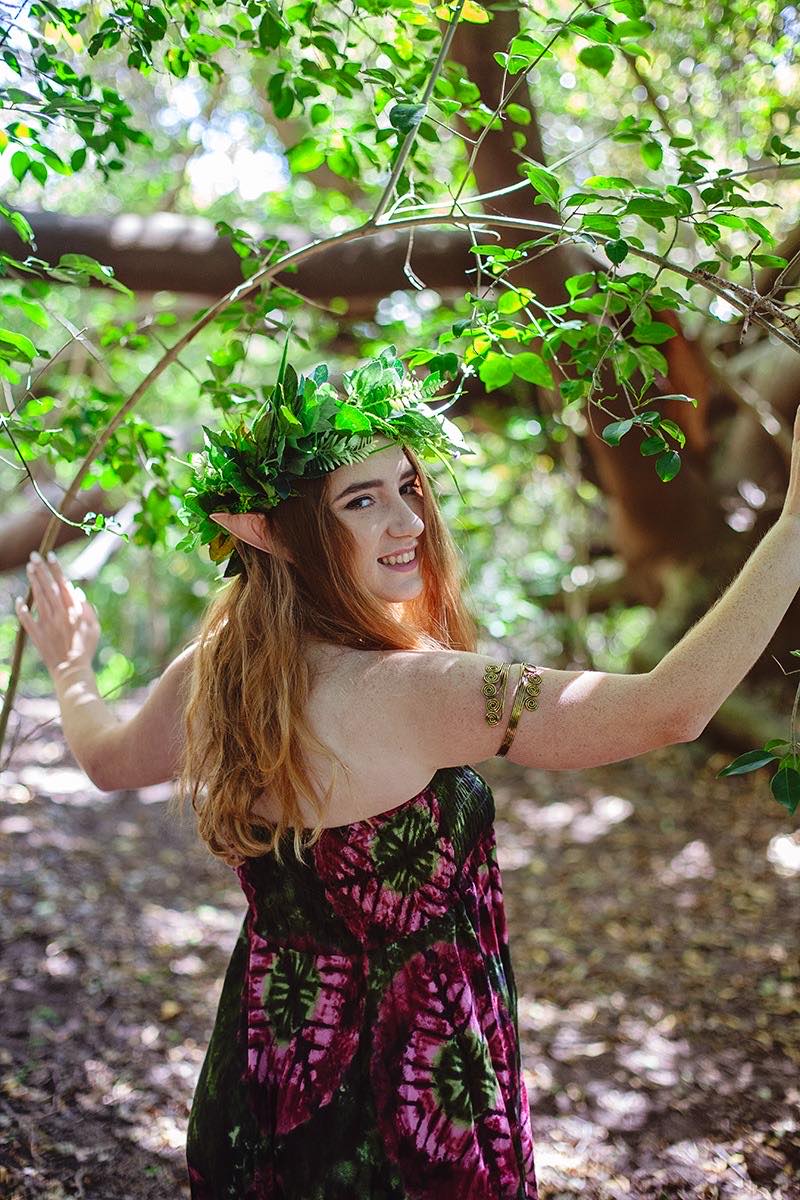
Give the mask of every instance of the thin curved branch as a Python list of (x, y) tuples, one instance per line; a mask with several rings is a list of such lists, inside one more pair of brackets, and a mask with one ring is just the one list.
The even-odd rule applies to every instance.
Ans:
[(425, 115), (436, 82), (442, 70), (466, 0), (458, 0), (457, 7), (450, 17), (450, 22), (441, 43), (439, 54), (427, 82), (421, 102), (422, 109), (420, 118), (408, 132), (400, 149), (389, 179), (372, 216), (372, 224), (379, 221), (391, 199), (398, 180), (407, 160), (416, 137), (422, 119)]
[(556, 41), (572, 19), (582, 6), (582, 0), (579, 1), (572, 10), (546, 44), (539, 55), (534, 58), (528, 68), (521, 72), (507, 94), (505, 90), (505, 81), (508, 73), (504, 69), (500, 100), (489, 120), (484, 127), (473, 149), (463, 176), (453, 198), (454, 205), (458, 202), (468, 179), (472, 173), (477, 156), (484, 141), (491, 129), (495, 119), (499, 116), (514, 96), (528, 80), (528, 75), (545, 55)]

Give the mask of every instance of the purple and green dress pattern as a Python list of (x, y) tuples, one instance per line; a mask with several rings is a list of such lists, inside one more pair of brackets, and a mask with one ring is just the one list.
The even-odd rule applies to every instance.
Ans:
[(516, 996), (494, 835), (494, 804), (490, 789), (474, 769), (463, 767), (439, 770), (422, 793), (371, 820), (325, 830), (304, 863), (297, 863), (288, 840), (282, 866), (271, 855), (248, 859), (237, 871), (249, 907), (226, 973), (218, 1013), (194, 1097), (186, 1144), (192, 1200), (531, 1200), (537, 1198), (529, 1108), (520, 1066)]

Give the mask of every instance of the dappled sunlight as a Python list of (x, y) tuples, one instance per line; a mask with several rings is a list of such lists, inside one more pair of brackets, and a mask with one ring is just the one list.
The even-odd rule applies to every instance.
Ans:
[(616, 825), (630, 816), (633, 811), (633, 805), (628, 801), (616, 796), (603, 796), (591, 801), (591, 811), (578, 815), (572, 824), (571, 835), (573, 840), (582, 843), (592, 842), (605, 835)]
[(61, 980), (73, 978), (78, 975), (81, 964), (79, 956), (71, 952), (71, 947), (62, 941), (52, 941), (45, 947), (44, 958), (41, 964), (41, 971), (52, 979)]
[(153, 1065), (148, 1072), (147, 1077), (148, 1081), (157, 1086), (166, 1090), (175, 1087), (184, 1092), (186, 1083), (193, 1084), (204, 1054), (205, 1048), (190, 1040), (177, 1045), (168, 1047), (165, 1052), (165, 1060)]
[(625, 1157), (621, 1150), (608, 1142), (605, 1128), (596, 1122), (567, 1116), (547, 1128), (547, 1137), (540, 1137), (536, 1143), (537, 1174), (540, 1180), (542, 1200), (558, 1196), (570, 1197), (586, 1194), (586, 1180), (605, 1178), (618, 1187), (625, 1180), (616, 1178), (616, 1170), (624, 1165)]
[(153, 945), (181, 948), (188, 946), (228, 945), (240, 927), (245, 907), (243, 900), (241, 912), (235, 913), (206, 904), (199, 905), (194, 911), (176, 910), (153, 903), (144, 903), (141, 910), (140, 925), (144, 938)]
[(652, 1024), (639, 1018), (622, 1015), (619, 1024), (619, 1035), (626, 1041), (617, 1049), (616, 1056), (618, 1061), (637, 1079), (659, 1087), (671, 1087), (678, 1082), (683, 1061), (688, 1060), (691, 1054), (689, 1043), (684, 1039), (676, 1036), (677, 1018), (671, 1013), (656, 1024)]
[[(750, 1168), (765, 1182), (800, 1157), (795, 1126), (788, 1132), (780, 1125), (797, 1094), (797, 957), (791, 896), (780, 889), (794, 883), (797, 836), (784, 833), (782, 815), (749, 797), (723, 809), (729, 785), (715, 777), (716, 763), (686, 769), (685, 751), (666, 749), (628, 763), (573, 775), (519, 770), (509, 782), (509, 772), (493, 767), (485, 772), (492, 782), (496, 770), (497, 831), (519, 1000), (519, 1023), (524, 1070), (538, 1144), (537, 1161), (544, 1199), (566, 1196), (699, 1197), (724, 1180), (727, 1195), (755, 1196)], [(603, 832), (595, 838), (589, 821), (606, 816)]]
[(168, 1115), (160, 1114), (154, 1118), (134, 1124), (132, 1131), (132, 1135), (136, 1143), (144, 1149), (157, 1153), (167, 1147), (176, 1151), (183, 1151), (186, 1136), (184, 1125)]
[(175, 784), (171, 781), (155, 784), (137, 790), (137, 795), (140, 803), (148, 805), (150, 804), (167, 803), (171, 798), (175, 789)]
[(706, 844), (700, 839), (689, 843), (676, 855), (672, 858), (668, 866), (659, 873), (658, 878), (661, 883), (668, 886), (689, 880), (713, 878), (715, 872), (710, 852)]
[(502, 807), (513, 821), (513, 836), (505, 819), (498, 819), (497, 823), (500, 864), (504, 871), (516, 870), (527, 865), (531, 857), (530, 850), (538, 844), (549, 845), (563, 841), (569, 841), (579, 844), (591, 843), (606, 836), (613, 828), (630, 817), (634, 810), (633, 803), (617, 795), (591, 792), (584, 796), (544, 803), (525, 797), (518, 797), (506, 788), (498, 787), (495, 794), (498, 808)]
[(800, 831), (792, 835), (786, 834), (777, 835), (770, 840), (767, 850), (767, 858), (777, 875), (788, 877), (800, 874)]
[[(225, 967), (247, 906), (233, 872), (209, 857), (186, 823), (173, 821), (157, 801), (169, 790), (154, 788), (140, 798), (133, 792), (98, 794), (57, 744), (40, 756), (36, 737), (17, 747), (18, 771), (5, 770), (0, 779), (0, 868), (15, 885), (5, 907), (6, 929), (14, 929), (0, 975), (8, 984), (9, 1013), (3, 1017), (3, 1052), (2, 1087), (22, 1111), (30, 1103), (42, 1137), (54, 1139), (78, 1156), (91, 1143), (93, 1170), (112, 1160), (124, 1177), (150, 1177), (158, 1194), (177, 1198), (186, 1194), (183, 1144), (190, 1101), (214, 1017)], [(42, 1108), (54, 1086), (70, 1099), (71, 1114), (62, 1105)], [(80, 1145), (72, 1148), (71, 1132), (60, 1124), (80, 1122)]]
[(29, 817), (12, 816), (4, 826), (5, 832), (12, 834), (24, 833), (26, 848), (38, 851), (51, 848), (65, 854), (92, 852), (93, 844), (91, 839), (71, 832), (59, 825), (48, 828), (41, 828)]
[(597, 1123), (605, 1129), (627, 1131), (644, 1127), (652, 1106), (647, 1096), (640, 1091), (619, 1088), (603, 1080), (591, 1080), (586, 1087), (586, 1092), (596, 1116)]
[(0, 803), (7, 805), (23, 805), (28, 803), (32, 797), (32, 791), (18, 782), (16, 771), (2, 771), (0, 775)]
[(91, 793), (95, 791), (83, 771), (75, 767), (45, 767), (29, 766), (19, 771), (19, 782), (34, 792), (43, 793), (57, 805), (62, 798), (72, 797), (72, 804), (90, 804), (93, 798)]
[(65, 766), (53, 768), (33, 765), (21, 768), (18, 778), (20, 783), (34, 792), (47, 795), (52, 802), (61, 804), (84, 807), (100, 806), (108, 803), (111, 798), (110, 794), (102, 792), (92, 786), (82, 769)]
[(13, 816), (0, 819), (0, 834), (6, 835), (21, 834), (28, 834), (32, 832), (34, 828), (33, 822), (29, 818), (22, 816)]
[(598, 1040), (595, 1034), (593, 1038), (591, 1029), (584, 1031), (570, 1025), (562, 1025), (554, 1034), (549, 1045), (549, 1054), (558, 1061), (565, 1062), (574, 1061), (579, 1058), (594, 1058), (606, 1053), (609, 1048), (609, 1042), (602, 1040)]
[(190, 953), (170, 961), (170, 969), (173, 974), (192, 976), (196, 977), (202, 974), (205, 970), (205, 965), (202, 959), (196, 954)]

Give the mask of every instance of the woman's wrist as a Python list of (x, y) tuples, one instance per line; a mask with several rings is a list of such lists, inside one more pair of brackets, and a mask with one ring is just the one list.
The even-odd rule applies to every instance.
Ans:
[(65, 660), (48, 669), (55, 689), (57, 693), (66, 689), (77, 682), (85, 683), (88, 677), (93, 684), (95, 680), (95, 674), (91, 662), (84, 658), (73, 660)]
[(120, 722), (99, 694), (95, 675), (90, 662), (85, 658), (62, 662), (50, 672), (61, 714), (61, 723), (67, 743), (76, 761), (91, 779), (98, 754), (99, 741), (107, 731), (116, 727)]

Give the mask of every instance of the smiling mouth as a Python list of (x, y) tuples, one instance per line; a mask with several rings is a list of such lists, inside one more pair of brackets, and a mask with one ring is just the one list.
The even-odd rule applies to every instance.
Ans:
[(385, 556), (377, 560), (381, 565), (390, 566), (411, 566), (415, 564), (417, 558), (416, 547), (407, 551)]

